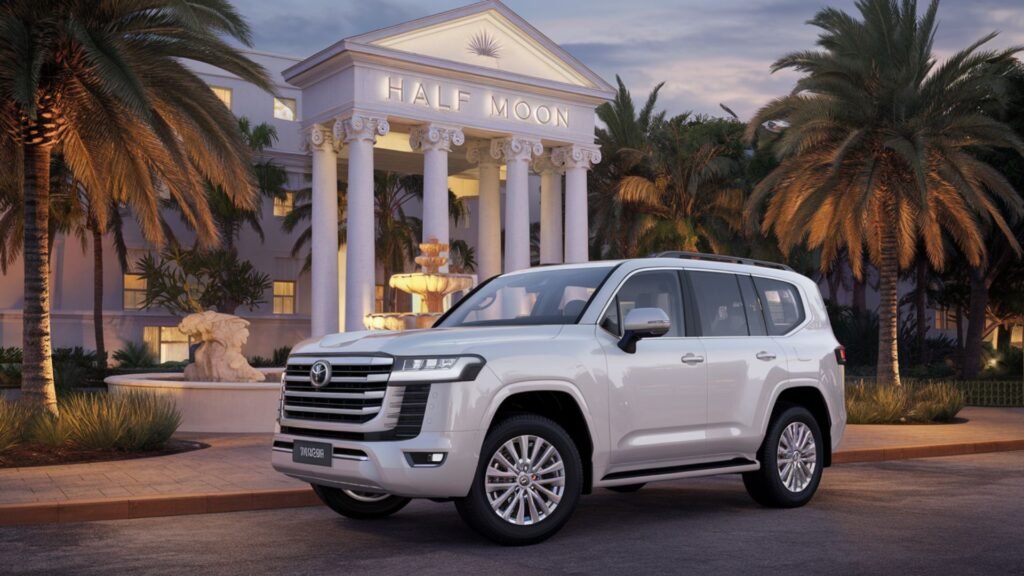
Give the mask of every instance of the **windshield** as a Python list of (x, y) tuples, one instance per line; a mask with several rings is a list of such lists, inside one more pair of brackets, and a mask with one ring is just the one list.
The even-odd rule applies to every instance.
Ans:
[(540, 270), (497, 277), (459, 302), (438, 326), (443, 327), (472, 326), (532, 325), (558, 325), (575, 323), (585, 308), (591, 296), (611, 271), (612, 266)]

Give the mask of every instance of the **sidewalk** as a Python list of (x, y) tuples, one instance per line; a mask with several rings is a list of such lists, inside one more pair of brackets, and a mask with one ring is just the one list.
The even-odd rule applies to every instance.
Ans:
[[(108, 462), (0, 470), (0, 525), (46, 522), (58, 522), (220, 512), (314, 505), (318, 502), (308, 485), (276, 473), (270, 466), (270, 435), (192, 435), (179, 437), (207, 443), (211, 448), (168, 456)], [(1024, 409), (966, 408), (960, 415), (969, 422), (949, 425), (848, 426), (844, 440), (833, 460), (837, 464), (1024, 449)]]

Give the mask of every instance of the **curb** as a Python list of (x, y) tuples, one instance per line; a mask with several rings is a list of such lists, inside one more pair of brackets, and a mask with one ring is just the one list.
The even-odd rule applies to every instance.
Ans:
[[(227, 493), (217, 493), (138, 497), (132, 498), (21, 504), (0, 506), (0, 526), (130, 519), (199, 514), (206, 514), (318, 506), (321, 502), (312, 490), (304, 487), (300, 488)], [(875, 449), (845, 450), (833, 454), (833, 464), (865, 463), (1024, 450), (1024, 439)]]

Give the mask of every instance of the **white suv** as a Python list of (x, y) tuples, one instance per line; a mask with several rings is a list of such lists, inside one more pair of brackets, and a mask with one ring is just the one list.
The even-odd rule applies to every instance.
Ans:
[(651, 258), (536, 268), (491, 278), (469, 294), (427, 331), (338, 333), (298, 345), (289, 358), (273, 449), (274, 469), (310, 483), (327, 506), (350, 518), (381, 518), (402, 509), (412, 497), (454, 502), (461, 516), (482, 534), (502, 544), (530, 544), (551, 536), (566, 523), (581, 496), (599, 488), (631, 493), (648, 482), (741, 472), (748, 493), (763, 506), (796, 507), (810, 501), (845, 429), (843, 350), (834, 337), (817, 284), (779, 264), (690, 253), (667, 253)]

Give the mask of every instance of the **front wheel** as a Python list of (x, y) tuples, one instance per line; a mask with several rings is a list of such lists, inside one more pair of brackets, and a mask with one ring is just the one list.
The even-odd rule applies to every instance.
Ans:
[(814, 496), (821, 479), (825, 448), (819, 425), (813, 415), (804, 406), (790, 405), (781, 410), (770, 424), (765, 438), (758, 454), (761, 465), (759, 470), (742, 474), (747, 493), (757, 502), (766, 507), (789, 508), (803, 506)]
[(457, 510), (465, 521), (484, 536), (502, 545), (528, 545), (548, 539), (564, 526), (576, 506), (582, 490), (583, 467), (575, 444), (563, 428), (549, 419), (536, 415), (513, 416), (500, 423), (486, 436), (472, 487), (467, 497), (455, 500)]
[(411, 499), (387, 494), (341, 489), (313, 484), (312, 487), (317, 495), (327, 506), (340, 515), (354, 519), (375, 519), (387, 517), (399, 511), (409, 503)]

